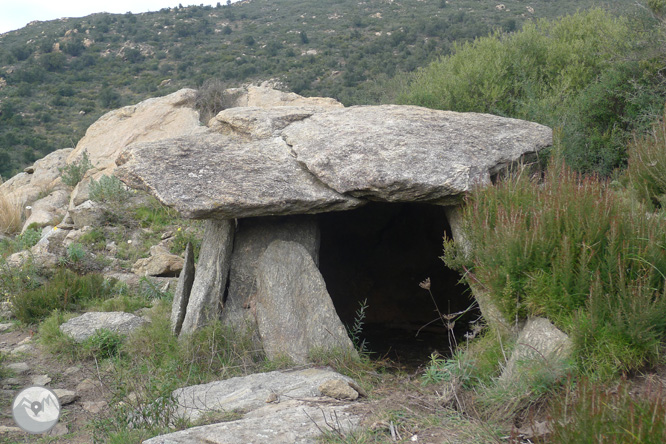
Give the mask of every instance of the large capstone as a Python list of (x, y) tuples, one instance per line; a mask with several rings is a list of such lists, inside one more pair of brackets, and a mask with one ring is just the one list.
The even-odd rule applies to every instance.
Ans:
[(362, 205), (366, 200), (396, 202), (424, 202), (440, 204), (457, 204), (462, 196), (476, 184), (485, 183), (508, 166), (552, 144), (552, 130), (536, 123), (484, 114), (439, 111), (411, 106), (386, 105), (342, 108), (270, 109), (242, 108), (225, 111), (211, 121), (214, 128), (171, 139), (133, 144), (115, 161), (120, 167), (115, 173), (129, 185), (149, 190), (162, 202), (193, 218), (233, 218), (318, 213), (351, 209)]

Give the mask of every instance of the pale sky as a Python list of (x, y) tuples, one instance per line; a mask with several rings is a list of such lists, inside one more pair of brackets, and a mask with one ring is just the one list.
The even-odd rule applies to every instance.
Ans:
[[(191, 2), (182, 0), (107, 0), (103, 1), (95, 0), (0, 0), (0, 33), (21, 28), (31, 21), (38, 20), (43, 21), (52, 20), (64, 17), (81, 17), (100, 12), (119, 13), (125, 13), (129, 11), (136, 13), (155, 11), (168, 7), (176, 7), (181, 2), (183, 6), (194, 5), (216, 5), (218, 1), (191, 0)], [(226, 0), (220, 0), (221, 5), (226, 5)]]

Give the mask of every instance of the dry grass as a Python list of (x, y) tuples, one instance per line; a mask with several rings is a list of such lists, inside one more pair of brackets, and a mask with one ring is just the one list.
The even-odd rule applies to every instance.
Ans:
[[(22, 227), (22, 208), (19, 201), (8, 196), (4, 193), (0, 191), (0, 233), (7, 234), (11, 234), (19, 232)], [(0, 179), (0, 185), (3, 183)]]

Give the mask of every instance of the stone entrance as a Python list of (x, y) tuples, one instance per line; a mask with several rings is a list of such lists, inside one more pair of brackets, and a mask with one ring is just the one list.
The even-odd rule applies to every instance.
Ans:
[[(319, 214), (321, 238), (319, 267), (338, 314), (345, 325), (352, 325), (361, 302), (367, 299), (367, 305), (363, 338), (367, 340), (368, 348), (380, 356), (386, 355), (405, 363), (422, 362), (435, 350), (443, 354), (448, 352), (448, 332), (436, 313), (435, 302), (443, 314), (463, 311), (473, 304), (468, 286), (459, 283), (460, 275), (455, 271), (447, 268), (441, 260), (443, 235), (451, 236), (451, 230), (446, 217), (444, 207), (424, 204), (393, 204), (372, 202), (359, 209), (350, 211)], [(469, 321), (479, 316), (478, 310), (473, 310), (457, 323), (454, 334), (463, 335)], [(430, 277), (432, 297), (429, 292), (418, 285)]]

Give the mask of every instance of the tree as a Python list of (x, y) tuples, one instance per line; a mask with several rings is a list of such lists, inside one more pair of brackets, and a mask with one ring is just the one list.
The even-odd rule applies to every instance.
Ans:
[(307, 44), (309, 43), (309, 39), (305, 31), (301, 31), (300, 33), (300, 37), (301, 41), (303, 44)]
[(106, 108), (116, 107), (120, 106), (120, 95), (115, 90), (108, 86), (101, 90), (99, 96), (99, 100), (102, 106)]

